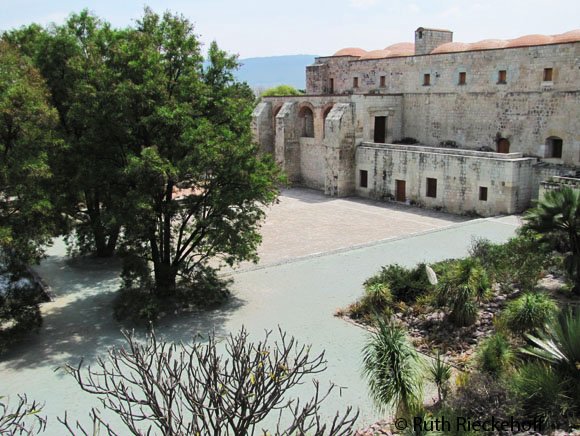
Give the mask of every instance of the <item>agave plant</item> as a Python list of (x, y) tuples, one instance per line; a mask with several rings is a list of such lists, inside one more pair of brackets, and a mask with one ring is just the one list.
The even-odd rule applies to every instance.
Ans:
[(548, 363), (563, 375), (571, 378), (580, 385), (580, 310), (574, 310), (569, 309), (564, 311), (551, 323), (546, 326), (545, 331), (538, 331), (536, 335), (526, 334), (526, 337), (531, 345), (522, 350), (525, 354), (533, 356)]
[(370, 393), (377, 407), (383, 411), (390, 407), (394, 408), (399, 416), (406, 416), (418, 405), (422, 404), (422, 382), (421, 371), (422, 365), (417, 352), (406, 338), (403, 328), (391, 321), (386, 321), (378, 318), (377, 323), (378, 330), (371, 335), (363, 350), (363, 373), (368, 382)]

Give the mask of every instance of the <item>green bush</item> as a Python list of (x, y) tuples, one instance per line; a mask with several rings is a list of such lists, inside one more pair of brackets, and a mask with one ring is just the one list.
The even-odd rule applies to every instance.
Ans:
[(439, 271), (440, 277), (436, 292), (438, 305), (442, 307), (446, 307), (449, 313), (449, 320), (458, 327), (471, 325), (476, 321), (478, 308), (477, 301), (487, 298), (490, 288), (490, 284), (488, 276), (478, 260), (474, 258), (466, 258), (445, 263), (443, 268), (441, 265), (435, 266)]
[(512, 238), (506, 244), (494, 244), (485, 239), (474, 239), (469, 252), (472, 257), (478, 259), (493, 281), (498, 283), (504, 291), (515, 286), (525, 290), (533, 290), (541, 276), (544, 269), (548, 265), (550, 257), (545, 244), (541, 243), (536, 235), (529, 233), (524, 233)]
[(558, 310), (556, 303), (550, 297), (544, 293), (528, 293), (524, 294), (516, 300), (508, 302), (504, 311), (501, 316), (506, 326), (511, 332), (518, 333), (528, 332), (541, 328), (553, 319)]
[(174, 293), (167, 297), (159, 298), (149, 287), (122, 287), (113, 304), (114, 317), (119, 321), (126, 320), (136, 323), (153, 323), (167, 313), (177, 313), (197, 307), (208, 308), (215, 307), (226, 301), (230, 294), (228, 288), (230, 281), (221, 279), (212, 268), (207, 268), (202, 270), (192, 279), (180, 282)]
[(366, 285), (364, 295), (356, 302), (350, 305), (348, 309), (350, 317), (354, 319), (362, 319), (370, 323), (375, 316), (381, 317), (385, 316), (389, 317), (392, 313), (391, 306), (393, 299), (388, 285), (381, 283), (375, 283), (370, 285)]
[(18, 269), (9, 271), (4, 268), (0, 268), (0, 353), (6, 351), (10, 345), (19, 341), (31, 333), (35, 333), (39, 331), (42, 321), (39, 305), (39, 303), (46, 300), (46, 297), (39, 286), (25, 270)]
[(303, 94), (301, 91), (289, 85), (280, 85), (275, 87), (264, 90), (261, 95), (262, 97), (273, 96), (297, 96)]
[(510, 368), (514, 358), (514, 354), (508, 341), (505, 336), (500, 333), (496, 333), (482, 342), (478, 349), (476, 357), (477, 364), (480, 370), (491, 375), (499, 375), (506, 372)]
[(378, 284), (384, 284), (388, 286), (395, 301), (402, 301), (406, 303), (412, 303), (420, 296), (432, 290), (433, 286), (429, 283), (425, 269), (425, 264), (421, 263), (413, 268), (406, 268), (398, 264), (392, 264), (381, 268), (380, 272), (367, 280), (364, 284), (366, 288)]
[(534, 362), (522, 365), (511, 380), (511, 384), (522, 406), (524, 417), (529, 419), (540, 418), (546, 427), (554, 428), (564, 424), (568, 424), (575, 409), (572, 401), (568, 394), (567, 381), (563, 378), (549, 366), (541, 363)]

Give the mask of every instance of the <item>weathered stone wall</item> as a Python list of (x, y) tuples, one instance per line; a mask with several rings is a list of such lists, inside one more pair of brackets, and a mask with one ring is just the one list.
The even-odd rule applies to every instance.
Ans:
[[(577, 122), (580, 97), (578, 86), (580, 82), (580, 43), (568, 43), (541, 46), (488, 50), (369, 60), (355, 60), (351, 57), (321, 58), (320, 62), (328, 65), (328, 80), (333, 77), (335, 94), (403, 94), (402, 136), (415, 138), (424, 144), (435, 145), (442, 141), (454, 141), (461, 146), (470, 148), (489, 147), (495, 149), (497, 138), (506, 138), (511, 144), (510, 149), (542, 158), (546, 157), (546, 139), (553, 136), (563, 139), (563, 153), (556, 163), (575, 165), (580, 164), (580, 135)], [(543, 81), (544, 68), (553, 68), (553, 81)], [(506, 83), (498, 83), (500, 69), (506, 71)], [(459, 75), (463, 71), (466, 75), (466, 84), (459, 85)], [(424, 74), (430, 74), (430, 86), (423, 85)], [(353, 77), (358, 77), (358, 88), (353, 88)], [(380, 76), (385, 76), (385, 87), (380, 86)], [(312, 83), (309, 88), (316, 89)]]
[[(522, 157), (521, 154), (472, 153), (449, 149), (395, 145), (380, 145), (366, 143), (357, 148), (356, 158), (357, 178), (356, 194), (360, 196), (381, 199), (395, 199), (396, 180), (403, 180), (406, 184), (406, 197), (409, 202), (430, 208), (439, 208), (454, 213), (468, 213), (473, 212), (483, 216), (521, 212), (530, 201), (533, 166), (535, 159)], [(427, 197), (427, 178), (437, 179), (437, 192), (435, 198)], [(360, 170), (368, 171), (368, 187), (364, 188), (360, 186)], [(480, 200), (480, 187), (487, 187), (487, 201)]]

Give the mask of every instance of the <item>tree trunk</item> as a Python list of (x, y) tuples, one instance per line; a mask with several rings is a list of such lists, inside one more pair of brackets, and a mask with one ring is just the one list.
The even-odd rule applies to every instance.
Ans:
[(155, 287), (155, 291), (158, 296), (168, 296), (174, 293), (176, 289), (177, 270), (169, 265), (163, 263), (154, 264)]

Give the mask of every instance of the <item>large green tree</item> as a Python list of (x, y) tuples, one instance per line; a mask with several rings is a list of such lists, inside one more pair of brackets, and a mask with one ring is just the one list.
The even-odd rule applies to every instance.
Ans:
[(57, 114), (48, 102), (48, 95), (43, 79), (36, 69), (12, 47), (7, 43), (0, 40), (0, 250), (10, 263), (28, 263), (38, 261), (42, 255), (44, 245), (48, 243), (54, 231), (54, 210), (46, 188), (52, 176), (49, 164), (49, 155), (59, 150), (59, 142), (54, 135), (54, 127), (57, 121)]
[(256, 258), (256, 248), (260, 241), (258, 226), (264, 215), (264, 206), (273, 202), (277, 195), (278, 171), (270, 158), (259, 156), (257, 146), (252, 143), (250, 124), (254, 98), (250, 88), (234, 80), (233, 72), (237, 65), (235, 57), (229, 56), (212, 43), (205, 63), (200, 51), (200, 45), (190, 22), (181, 16), (165, 13), (162, 17), (147, 9), (136, 28), (127, 34), (125, 44), (112, 61), (125, 70), (119, 92), (130, 105), (127, 115), (131, 126), (132, 142), (136, 147), (128, 158), (125, 174), (130, 186), (126, 193), (125, 212), (128, 223), (125, 229), (126, 277), (140, 276), (142, 286), (148, 279), (151, 265), (154, 282), (151, 287), (157, 295), (171, 294), (176, 288), (179, 278), (189, 281), (207, 270), (209, 260), (219, 258), (230, 264), (243, 260)]
[(527, 211), (524, 217), (525, 222), (524, 229), (530, 229), (541, 234), (547, 239), (558, 240), (560, 248), (564, 247), (566, 270), (574, 284), (573, 291), (576, 295), (580, 295), (580, 190), (565, 187), (559, 190), (548, 191), (543, 198), (539, 200), (533, 208)]
[(122, 72), (111, 65), (111, 60), (121, 44), (124, 32), (114, 30), (106, 23), (85, 11), (71, 15), (65, 24), (51, 27), (45, 31), (36, 24), (4, 34), (4, 39), (18, 46), (22, 52), (33, 60), (46, 80), (51, 96), (51, 100), (59, 115), (59, 132), (69, 146), (54, 159), (55, 180), (52, 191), (55, 203), (71, 220), (74, 240), (81, 252), (94, 252), (99, 256), (109, 256), (113, 254), (119, 238), (122, 224), (119, 220), (119, 212), (126, 187), (123, 183), (123, 170), (127, 163), (126, 148), (129, 140), (130, 122), (125, 116), (126, 103), (118, 98), (117, 87)]

